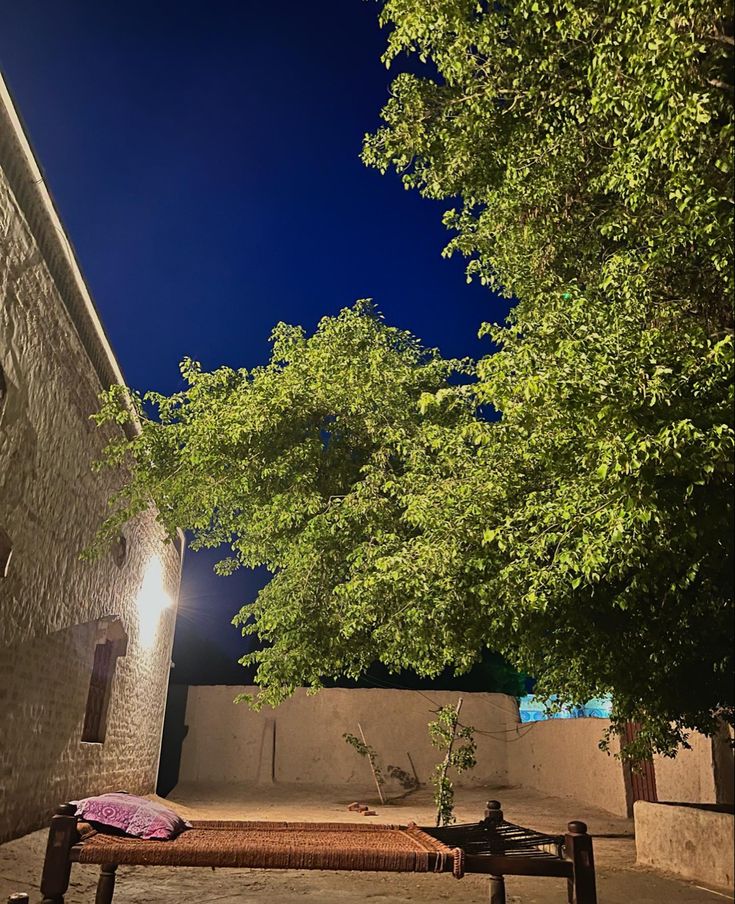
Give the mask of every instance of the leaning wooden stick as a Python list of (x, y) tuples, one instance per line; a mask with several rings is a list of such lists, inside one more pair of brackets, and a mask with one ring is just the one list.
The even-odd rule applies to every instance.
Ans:
[[(451, 758), (453, 747), (455, 740), (458, 721), (458, 716), (462, 706), (463, 698), (459, 697), (455, 712), (455, 718), (453, 722), (452, 733), (443, 764), (438, 787), (443, 790), (445, 782)], [(437, 811), (436, 826), (439, 827), (441, 822), (441, 805)]]
[(362, 741), (368, 752), (368, 759), (381, 804), (385, 805), (385, 800), (382, 791), (381, 785), (375, 770), (373, 759), (370, 753), (370, 748), (368, 747), (363, 729), (360, 723), (358, 722), (358, 727)]
[(411, 756), (410, 752), (407, 752), (407, 757), (412, 769), (416, 785), (416, 788), (420, 787), (421, 782), (420, 782), (418, 774), (413, 760)]

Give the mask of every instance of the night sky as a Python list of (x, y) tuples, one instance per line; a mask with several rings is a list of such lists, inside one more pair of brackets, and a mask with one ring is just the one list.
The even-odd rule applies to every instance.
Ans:
[[(313, 328), (319, 318), (364, 297), (373, 297), (389, 323), (409, 329), (448, 356), (478, 355), (487, 347), (475, 337), (480, 322), (503, 316), (505, 307), (479, 285), (465, 285), (463, 261), (440, 258), (448, 236), (440, 222), (442, 206), (403, 190), (398, 177), (366, 169), (359, 160), (362, 135), (376, 126), (391, 76), (379, 60), (386, 38), (377, 25), (378, 4), (367, 0), (252, 2), (101, 2), (97, 0), (0, 0), (0, 63), (128, 383), (135, 388), (170, 392), (180, 388), (178, 361), (189, 355), (210, 369), (222, 364), (250, 367), (268, 360), (268, 333), (279, 319)], [(197, 661), (232, 663), (244, 643), (229, 621), (242, 602), (252, 599), (266, 575), (241, 573), (224, 579), (210, 573), (216, 554), (187, 554), (175, 656), (182, 681)]]

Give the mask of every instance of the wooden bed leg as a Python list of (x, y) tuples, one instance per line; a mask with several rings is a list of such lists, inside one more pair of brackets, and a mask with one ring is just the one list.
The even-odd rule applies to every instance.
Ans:
[(43, 896), (42, 904), (64, 904), (64, 895), (68, 888), (71, 868), (70, 853), (72, 847), (78, 840), (76, 809), (75, 805), (68, 803), (60, 806), (57, 810), (51, 821), (40, 887)]
[(592, 839), (587, 833), (587, 825), (580, 821), (573, 821), (568, 824), (568, 832), (565, 837), (566, 857), (572, 862), (573, 870), (573, 878), (569, 880), (569, 901), (575, 904), (597, 904), (596, 885)]
[(115, 877), (117, 866), (116, 864), (103, 864), (101, 868), (96, 893), (95, 904), (112, 904), (112, 902), (115, 886)]
[(506, 904), (505, 881), (503, 876), (491, 876), (490, 881), (490, 891), (489, 904)]

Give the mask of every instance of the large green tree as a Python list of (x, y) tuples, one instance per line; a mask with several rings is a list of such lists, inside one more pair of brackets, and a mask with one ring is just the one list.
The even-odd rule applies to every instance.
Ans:
[[(293, 327), (277, 327), (271, 365), (251, 372), (183, 367), (189, 389), (169, 399), (154, 395), (155, 418), (134, 398), (144, 428), (138, 439), (112, 444), (108, 458), (130, 463), (132, 478), (106, 531), (154, 500), (167, 527), (186, 526), (201, 545), (232, 544), (234, 564), (269, 564), (277, 576), (240, 618), (269, 644), (255, 656), (265, 699), (275, 702), (299, 684), (318, 686), (324, 676), (356, 675), (373, 660), (431, 675), (449, 664), (464, 670), (487, 645), (539, 680), (539, 689), (573, 702), (611, 691), (617, 720), (634, 719), (644, 724), (637, 748), (670, 751), (689, 729), (714, 730), (718, 716), (732, 721), (733, 516), (732, 311), (732, 35), (728, 4), (664, 2), (548, 3), (526, 0), (503, 5), (455, 0), (388, 0), (382, 19), (390, 29), (387, 63), (418, 55), (430, 74), (398, 74), (378, 132), (366, 138), (363, 158), (380, 169), (397, 168), (406, 184), (430, 197), (458, 199), (445, 221), (454, 233), (447, 250), (468, 256), (468, 275), (517, 300), (507, 324), (484, 327), (497, 349), (479, 363), (471, 383), (450, 378), (472, 371), (466, 362), (446, 362), (409, 335), (388, 327), (365, 305), (324, 321), (311, 339)], [(129, 417), (119, 389), (108, 397), (100, 419)]]
[[(206, 374), (191, 360), (181, 366), (187, 389), (170, 397), (149, 392), (144, 400), (117, 386), (109, 392), (98, 420), (124, 422), (135, 416), (142, 429), (133, 439), (115, 438), (107, 449), (106, 463), (130, 466), (131, 480), (113, 501), (116, 511), (100, 533), (100, 544), (115, 537), (122, 523), (154, 502), (169, 533), (181, 525), (194, 533), (193, 548), (231, 546), (232, 554), (217, 566), (223, 575), (240, 566), (266, 565), (275, 576), (238, 618), (246, 634), (256, 632), (265, 647), (243, 661), (257, 663), (263, 701), (276, 703), (299, 685), (320, 686), (324, 678), (359, 677), (377, 658), (395, 670), (413, 667), (423, 674), (435, 674), (451, 663), (470, 667), (484, 643), (476, 618), (462, 618), (473, 602), (453, 579), (463, 555), (461, 538), (449, 543), (417, 527), (425, 491), (457, 480), (474, 445), (464, 432), (475, 421), (472, 391), (449, 385), (449, 377), (468, 377), (472, 367), (468, 361), (447, 361), (406, 332), (387, 326), (368, 302), (324, 319), (308, 339), (300, 328), (281, 324), (273, 331), (271, 363), (249, 371), (224, 368)], [(433, 561), (426, 577), (408, 564)], [(404, 570), (408, 584), (395, 579)]]
[(640, 719), (645, 727), (638, 746), (668, 751), (691, 727), (712, 730), (714, 713), (732, 720), (733, 471), (732, 316), (733, 286), (733, 11), (731, 2), (639, 2), (635, 0), (488, 3), (475, 0), (386, 0), (381, 21), (390, 28), (386, 64), (413, 56), (430, 65), (432, 75), (401, 74), (394, 80), (382, 127), (365, 141), (364, 159), (382, 170), (395, 167), (405, 183), (428, 197), (458, 200), (444, 221), (455, 233), (446, 250), (468, 256), (468, 275), (519, 301), (506, 325), (486, 328), (501, 350), (479, 363), (479, 397), (503, 415), (500, 424), (480, 433), (491, 452), (472, 477), (493, 500), (483, 512), (485, 549), (498, 555), (488, 579), (475, 588), (489, 603), (507, 654), (541, 677), (542, 687), (577, 699), (594, 688), (614, 692), (617, 719)]

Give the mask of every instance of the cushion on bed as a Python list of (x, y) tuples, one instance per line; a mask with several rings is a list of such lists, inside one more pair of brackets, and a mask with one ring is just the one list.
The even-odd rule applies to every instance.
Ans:
[(191, 825), (172, 810), (154, 801), (121, 792), (113, 792), (76, 801), (77, 811), (76, 815), (98, 827), (120, 830), (128, 835), (146, 839), (169, 840), (174, 838)]

